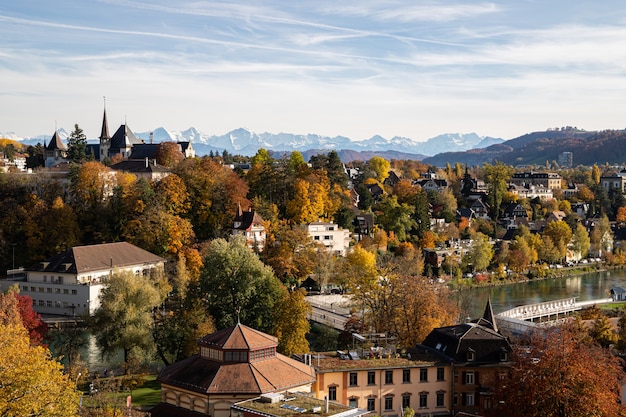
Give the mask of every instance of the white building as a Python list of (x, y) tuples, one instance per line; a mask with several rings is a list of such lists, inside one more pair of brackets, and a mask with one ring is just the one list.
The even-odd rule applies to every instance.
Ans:
[[(87, 313), (92, 314), (99, 306), (99, 296), (108, 279), (113, 273), (130, 271), (136, 275), (149, 273), (156, 268), (163, 270), (165, 259), (126, 242), (104, 244), (75, 247), (46, 260), (33, 267), (25, 269), (27, 280), (18, 282), (21, 294), (30, 296), (33, 300), (33, 308), (37, 313), (44, 314), (75, 316)], [(17, 283), (14, 281), (4, 281), (2, 287)]]
[(351, 238), (349, 230), (340, 228), (338, 225), (331, 222), (323, 222), (312, 222), (307, 225), (307, 229), (308, 233), (315, 242), (322, 243), (328, 251), (340, 255), (345, 256), (350, 244)]

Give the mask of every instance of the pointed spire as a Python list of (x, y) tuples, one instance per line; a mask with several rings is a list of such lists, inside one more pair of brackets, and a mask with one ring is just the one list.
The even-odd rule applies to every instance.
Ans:
[(104, 110), (102, 126), (101, 131), (100, 140), (109, 140), (110, 138), (106, 113), (106, 97), (102, 97), (104, 98)]
[(243, 214), (240, 202), (238, 202), (238, 205), (237, 218), (241, 218)]
[(494, 313), (493, 312), (491, 301), (489, 296), (482, 319), (490, 323), (493, 330), (497, 332), (498, 330)]

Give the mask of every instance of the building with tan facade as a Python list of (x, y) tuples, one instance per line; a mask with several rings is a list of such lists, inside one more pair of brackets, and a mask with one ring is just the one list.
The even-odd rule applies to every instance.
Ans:
[(450, 366), (431, 355), (406, 354), (401, 357), (394, 354), (384, 354), (379, 357), (374, 356), (366, 359), (349, 354), (342, 355), (332, 354), (312, 358), (311, 364), (316, 368), (317, 380), (312, 389), (315, 396), (321, 399), (326, 398), (352, 407), (365, 409), (371, 413), (384, 417), (398, 417), (403, 415), (403, 410), (409, 407), (415, 410), (416, 416), (450, 416), (451, 397), (450, 388), (452, 375)]

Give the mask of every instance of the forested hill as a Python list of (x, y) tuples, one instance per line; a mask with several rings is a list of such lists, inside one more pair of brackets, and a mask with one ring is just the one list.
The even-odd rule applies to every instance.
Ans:
[(482, 149), (475, 149), (464, 152), (443, 153), (421, 160), (425, 163), (437, 166), (444, 166), (448, 163), (453, 164), (457, 162), (471, 166), (500, 161), (512, 165), (523, 165), (536, 164), (543, 165), (547, 162), (558, 161), (558, 155), (563, 152), (572, 152), (575, 165), (588, 165), (609, 163), (614, 164), (626, 163), (626, 130), (585, 131), (573, 129), (535, 132), (495, 145)]

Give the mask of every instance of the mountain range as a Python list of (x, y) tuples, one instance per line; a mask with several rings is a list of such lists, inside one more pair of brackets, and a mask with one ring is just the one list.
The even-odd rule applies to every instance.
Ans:
[[(328, 137), (315, 134), (267, 133), (257, 133), (245, 128), (235, 129), (223, 135), (210, 135), (203, 133), (192, 127), (183, 131), (174, 131), (160, 127), (148, 132), (134, 132), (135, 136), (149, 143), (152, 132), (152, 140), (156, 143), (167, 141), (191, 141), (197, 154), (222, 153), (225, 149), (228, 153), (253, 156), (261, 147), (278, 153), (296, 151), (309, 153), (313, 150), (321, 152), (351, 150), (355, 156), (361, 152), (382, 155), (389, 152), (399, 158), (421, 159), (447, 151), (462, 151), (487, 147), (494, 144), (503, 143), (504, 139), (480, 136), (475, 133), (464, 134), (458, 133), (443, 134), (423, 142), (400, 136), (387, 139), (377, 135), (367, 140), (355, 141), (343, 136)], [(18, 140), (26, 144), (48, 143), (51, 135), (44, 135), (28, 138), (24, 138), (12, 133), (0, 133), (0, 137)], [(70, 134), (65, 130), (60, 128), (57, 132), (62, 139), (66, 139)]]
[[(626, 130), (587, 131), (573, 127), (564, 127), (529, 133), (513, 139), (505, 140), (498, 138), (480, 136), (474, 133), (464, 134), (443, 134), (422, 142), (403, 137), (384, 138), (377, 135), (367, 140), (355, 141), (343, 136), (329, 137), (314, 134), (300, 135), (285, 133), (256, 133), (244, 128), (237, 129), (220, 136), (204, 134), (193, 128), (182, 131), (170, 131), (162, 127), (149, 132), (134, 133), (138, 137), (149, 143), (151, 132), (153, 142), (172, 141), (191, 141), (199, 156), (226, 151), (231, 154), (253, 155), (262, 147), (277, 154), (299, 150), (307, 161), (312, 155), (335, 150), (342, 161), (367, 160), (376, 155), (389, 159), (407, 159), (420, 160), (427, 165), (440, 166), (457, 163), (472, 166), (499, 161), (515, 166), (524, 165), (543, 165), (557, 161), (561, 152), (572, 152), (575, 165), (612, 164), (626, 164)], [(18, 140), (25, 144), (48, 143), (51, 136), (42, 136), (31, 138), (21, 138), (12, 133), (0, 134), (0, 137)], [(59, 128), (58, 133), (65, 140), (68, 136), (67, 131)]]

